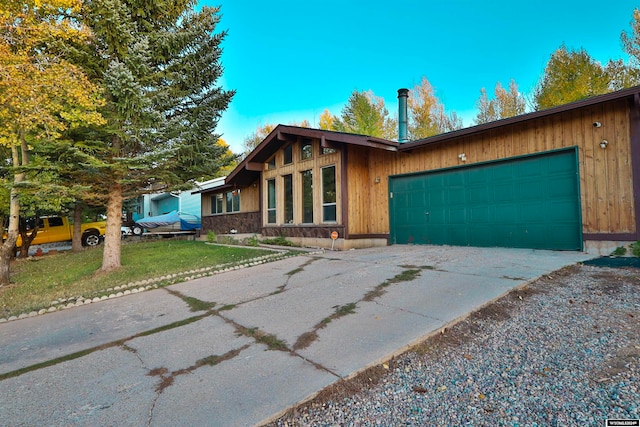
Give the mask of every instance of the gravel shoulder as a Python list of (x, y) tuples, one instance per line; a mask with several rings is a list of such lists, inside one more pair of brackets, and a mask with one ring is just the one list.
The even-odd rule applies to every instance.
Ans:
[(385, 364), (373, 367), (348, 380), (330, 386), (311, 400), (292, 409), (268, 426), (326, 426), (345, 425), (368, 426), (408, 425), (531, 426), (601, 426), (608, 419), (640, 419), (640, 271), (636, 268), (604, 268), (577, 264), (552, 273), (506, 295)]

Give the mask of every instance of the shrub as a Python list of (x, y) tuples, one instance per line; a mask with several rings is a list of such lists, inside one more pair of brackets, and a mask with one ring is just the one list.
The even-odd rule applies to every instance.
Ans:
[(617, 247), (611, 254), (613, 256), (623, 256), (626, 254), (627, 250), (624, 246), (619, 246), (621, 247)]
[(217, 237), (215, 232), (213, 231), (209, 231), (207, 234), (207, 242), (212, 243), (216, 243), (217, 241)]
[(254, 235), (248, 238), (246, 242), (247, 245), (257, 247), (259, 243), (259, 241), (257, 235), (254, 234)]
[(638, 241), (636, 242), (631, 244), (630, 247), (631, 250), (633, 255), (636, 257), (640, 257), (640, 241)]

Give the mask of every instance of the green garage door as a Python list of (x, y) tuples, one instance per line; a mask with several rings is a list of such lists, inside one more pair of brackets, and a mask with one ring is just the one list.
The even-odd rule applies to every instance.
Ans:
[(417, 174), (394, 176), (389, 179), (390, 239), (392, 244), (442, 244), (464, 246), (507, 247), (561, 250), (581, 250), (582, 246), (577, 149), (572, 149), (470, 166)]

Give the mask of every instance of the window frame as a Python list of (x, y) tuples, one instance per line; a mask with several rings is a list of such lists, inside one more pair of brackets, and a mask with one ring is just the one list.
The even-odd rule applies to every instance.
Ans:
[[(240, 212), (240, 205), (241, 207), (240, 200), (240, 189), (236, 189), (226, 193), (226, 213), (231, 213)], [(235, 195), (232, 193), (236, 193)]]
[(267, 192), (267, 224), (277, 224), (277, 186), (275, 178), (271, 178), (266, 180)]
[(287, 174), (282, 176), (283, 180), (283, 186), (284, 208), (284, 224), (293, 224), (294, 220), (294, 205), (293, 174)]
[[(303, 161), (313, 159), (313, 140), (309, 138), (305, 138), (301, 140), (300, 145), (300, 160)], [(309, 149), (305, 150), (306, 147), (309, 147)]]
[[(223, 214), (224, 212), (224, 198), (222, 193), (218, 193), (211, 195), (211, 201), (210, 212), (212, 215), (216, 215)], [(217, 208), (218, 206), (218, 201), (220, 204), (219, 208), (220, 206), (219, 212)]]
[[(313, 190), (313, 169), (307, 169), (309, 170), (300, 171), (301, 183), (302, 183), (301, 188), (301, 199), (302, 223), (305, 224), (314, 224)], [(307, 184), (309, 185), (307, 189)], [(308, 209), (310, 206), (310, 210)]]
[[(322, 192), (321, 196), (322, 206), (322, 223), (337, 223), (337, 193), (336, 170), (336, 165), (329, 165), (321, 168), (321, 188)], [(329, 169), (333, 169), (333, 201), (327, 202), (325, 197), (327, 193), (326, 188), (327, 183), (325, 180), (325, 170)], [(333, 208), (333, 219), (326, 219), (326, 208)]]
[(289, 144), (284, 147), (283, 152), (283, 165), (288, 165), (293, 163), (293, 144)]

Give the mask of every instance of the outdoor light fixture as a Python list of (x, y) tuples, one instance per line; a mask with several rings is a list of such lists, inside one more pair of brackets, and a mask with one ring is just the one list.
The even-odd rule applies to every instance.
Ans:
[(379, 181), (381, 180), (380, 177), (376, 177), (374, 181), (376, 184), (381, 182)]
[(462, 162), (466, 162), (467, 158), (465, 153), (462, 153), (458, 155), (458, 157)]
[(602, 149), (608, 148), (607, 147), (608, 145), (608, 141), (603, 139), (600, 143), (601, 144), (599, 144)]

